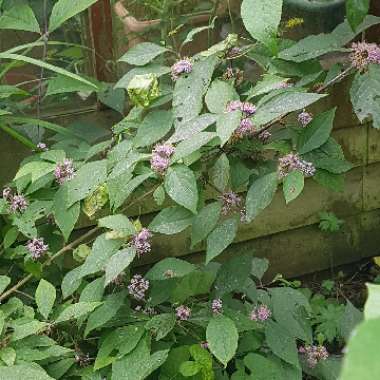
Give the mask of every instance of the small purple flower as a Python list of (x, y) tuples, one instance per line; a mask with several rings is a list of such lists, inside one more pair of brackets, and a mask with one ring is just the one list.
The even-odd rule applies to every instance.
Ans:
[(241, 106), (242, 104), (240, 100), (233, 100), (228, 103), (226, 109), (227, 112), (233, 112), (237, 110), (241, 110)]
[(46, 253), (49, 248), (47, 244), (45, 244), (43, 238), (34, 238), (28, 242), (26, 247), (29, 252), (34, 260), (36, 260), (40, 258), (44, 253)]
[(313, 368), (322, 360), (326, 360), (329, 356), (329, 354), (325, 346), (321, 345), (305, 345), (307, 346), (302, 346), (298, 348), (299, 353), (305, 356), (309, 367)]
[(267, 305), (260, 305), (253, 309), (251, 313), (250, 319), (255, 321), (264, 322), (270, 318), (272, 313), (271, 312)]
[(5, 187), (3, 190), (2, 195), (3, 199), (8, 202), (12, 200), (13, 195), (12, 194), (12, 189), (9, 187)]
[(36, 146), (38, 151), (47, 151), (48, 149), (46, 144), (42, 142), (39, 142)]
[(75, 174), (75, 170), (73, 165), (73, 161), (69, 159), (65, 159), (62, 163), (58, 164), (55, 169), (54, 174), (57, 182), (61, 185), (67, 181), (68, 181), (74, 178)]
[(352, 52), (350, 55), (350, 59), (353, 66), (360, 71), (365, 70), (367, 66), (371, 63), (380, 64), (380, 48), (377, 44), (373, 43), (360, 42), (352, 43)]
[(143, 228), (142, 230), (134, 235), (132, 239), (132, 245), (136, 250), (138, 257), (140, 257), (145, 254), (150, 252), (151, 251), (151, 247), (150, 240), (152, 236), (152, 233), (147, 228)]
[(209, 347), (208, 342), (206, 341), (202, 342), (201, 342), (200, 346), (204, 349), (208, 349)]
[(254, 133), (254, 126), (252, 121), (248, 118), (243, 118), (240, 123), (240, 126), (235, 130), (234, 135), (238, 138), (242, 138), (250, 136)]
[(243, 102), (241, 105), (241, 111), (245, 113), (247, 116), (251, 116), (255, 114), (256, 112), (256, 106), (249, 102)]
[(222, 312), (223, 304), (222, 300), (220, 299), (214, 299), (212, 302), (211, 307), (212, 311), (214, 314), (218, 314)]
[(243, 50), (239, 47), (235, 47), (237, 46), (233, 47), (228, 51), (228, 57), (231, 58), (235, 58), (240, 55), (241, 55)]
[(275, 87), (275, 89), (282, 89), (292, 87), (292, 84), (285, 81), (281, 81), (283, 82), (279, 82)]
[(152, 152), (151, 165), (152, 170), (153, 170), (159, 174), (164, 174), (170, 164), (170, 158), (174, 152), (175, 150), (173, 146), (169, 144), (163, 144), (159, 145), (156, 145)]
[(219, 198), (222, 202), (223, 203), (222, 210), (222, 214), (225, 215), (229, 214), (231, 211), (238, 210), (240, 207), (242, 200), (237, 194), (231, 191), (222, 194)]
[(176, 308), (176, 315), (178, 319), (184, 321), (189, 319), (191, 315), (191, 310), (189, 307), (182, 305)]
[(266, 144), (271, 137), (273, 135), (267, 130), (265, 130), (261, 132), (257, 135), (258, 140), (264, 144)]
[(305, 111), (302, 111), (298, 116), (298, 121), (301, 125), (302, 127), (306, 127), (313, 119), (312, 115), (309, 113)]
[(171, 75), (173, 80), (177, 80), (180, 76), (182, 73), (188, 74), (192, 72), (193, 66), (191, 61), (189, 58), (185, 58), (176, 62), (171, 68)]
[(316, 170), (312, 163), (301, 159), (296, 153), (290, 153), (284, 156), (279, 159), (279, 164), (278, 171), (280, 179), (284, 178), (287, 174), (295, 170), (297, 170), (303, 173), (305, 177), (311, 177), (315, 174)]
[(17, 194), (19, 195), (14, 195), (10, 200), (10, 208), (13, 213), (18, 212), (22, 213), (23, 212), (27, 209), (28, 205), (28, 203), (26, 199), (23, 195), (21, 195)]
[(149, 281), (144, 279), (141, 275), (137, 274), (132, 277), (132, 278), (128, 287), (129, 294), (137, 300), (140, 301), (144, 299), (146, 291), (149, 289)]

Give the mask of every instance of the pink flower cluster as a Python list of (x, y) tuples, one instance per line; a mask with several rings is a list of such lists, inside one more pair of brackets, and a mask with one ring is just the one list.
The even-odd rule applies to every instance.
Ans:
[(182, 305), (176, 308), (176, 315), (178, 319), (184, 321), (189, 319), (191, 315), (191, 310), (189, 307)]
[(254, 135), (254, 126), (252, 120), (249, 118), (256, 113), (256, 106), (249, 102), (242, 102), (239, 100), (235, 100), (227, 103), (227, 112), (233, 112), (239, 110), (244, 114), (241, 120), (240, 125), (234, 132), (234, 137), (240, 139)]
[(264, 322), (270, 318), (272, 314), (270, 308), (269, 310), (268, 306), (263, 304), (254, 308), (251, 313), (250, 319), (254, 321)]
[(141, 231), (135, 234), (132, 239), (132, 245), (136, 250), (138, 256), (140, 257), (145, 254), (150, 252), (151, 250), (151, 245), (150, 240), (152, 236), (152, 233), (146, 228), (142, 228)]
[(161, 145), (156, 145), (152, 152), (151, 165), (152, 170), (161, 175), (165, 173), (170, 164), (170, 158), (174, 152), (175, 150), (173, 146), (169, 144), (159, 144)]
[(222, 207), (222, 214), (225, 215), (229, 214), (231, 211), (235, 211), (239, 210), (242, 202), (242, 199), (234, 192), (230, 191), (228, 192), (224, 192), (219, 198), (222, 202), (223, 206)]
[(380, 64), (380, 48), (377, 44), (373, 43), (360, 42), (356, 42), (352, 44), (352, 52), (350, 55), (350, 59), (353, 66), (360, 71), (364, 71), (370, 63)]
[(45, 143), (41, 142), (40, 142), (36, 145), (37, 151), (44, 152), (42, 151), (47, 151), (48, 149), (47, 145)]
[(18, 212), (20, 213), (24, 212), (27, 208), (28, 207), (28, 203), (26, 199), (23, 195), (17, 194), (14, 195), (11, 188), (7, 187), (3, 189), (2, 196), (5, 201), (9, 204), (10, 210), (14, 213)]
[(49, 248), (49, 246), (48, 245), (44, 243), (44, 239), (42, 238), (34, 238), (28, 242), (26, 247), (29, 252), (34, 260), (36, 260), (40, 258), (44, 253), (46, 253)]
[(298, 116), (298, 120), (302, 127), (306, 127), (313, 119), (313, 115), (305, 111), (302, 111)]
[(321, 345), (308, 345), (304, 346), (299, 347), (299, 353), (305, 356), (307, 362), (309, 367), (313, 368), (322, 360), (326, 360), (329, 356), (329, 354), (325, 346)]
[(73, 165), (73, 161), (69, 159), (65, 159), (63, 162), (57, 165), (54, 171), (54, 175), (56, 179), (57, 182), (61, 185), (67, 181), (72, 180), (75, 176), (75, 170)]
[(144, 299), (145, 298), (145, 294), (148, 290), (150, 285), (149, 281), (144, 279), (141, 275), (137, 274), (132, 277), (128, 286), (128, 288), (129, 294), (137, 300), (140, 301)]
[(212, 311), (214, 314), (218, 314), (222, 312), (223, 304), (222, 300), (220, 299), (214, 299), (212, 302), (211, 307)]
[(172, 65), (171, 70), (171, 76), (173, 80), (177, 80), (181, 75), (182, 74), (188, 74), (192, 72), (193, 66), (192, 61), (188, 58), (183, 58)]
[(315, 174), (316, 170), (312, 163), (301, 159), (296, 153), (290, 153), (284, 156), (279, 159), (279, 164), (278, 171), (280, 179), (284, 178), (287, 174), (295, 170), (300, 171), (306, 177), (311, 177)]

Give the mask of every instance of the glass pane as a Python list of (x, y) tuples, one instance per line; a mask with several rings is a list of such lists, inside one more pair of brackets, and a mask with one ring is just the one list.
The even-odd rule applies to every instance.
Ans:
[[(41, 116), (61, 113), (70, 110), (74, 110), (94, 104), (94, 98), (88, 98), (87, 94), (67, 93), (45, 96), (49, 80), (57, 75), (33, 65), (13, 61), (11, 70), (7, 68), (8, 62), (3, 61), (0, 65), (0, 71), (7, 70), (6, 74), (2, 79), (2, 83), (15, 85), (29, 92), (30, 96), (20, 101), (18, 111), (30, 114), (35, 114), (38, 107), (41, 108)], [(44, 59), (48, 63), (75, 73), (93, 74), (91, 51), (88, 47), (87, 27), (88, 21), (85, 13), (72, 18), (65, 22), (62, 27), (49, 35), (47, 48), (45, 53), (43, 43), (40, 39), (39, 46), (31, 48), (27, 47), (18, 50), (17, 53), (37, 59)], [(44, 9), (44, 0), (3, 0), (0, 9), (3, 15), (13, 7), (21, 3), (31, 7), (42, 30), (49, 17), (52, 8), (57, 0), (46, 0), (46, 9)], [(35, 42), (40, 36), (36, 33), (26, 32), (21, 30), (3, 29), (0, 32), (0, 51), (3, 52), (21, 45)], [(37, 104), (38, 92), (41, 96), (40, 105)]]

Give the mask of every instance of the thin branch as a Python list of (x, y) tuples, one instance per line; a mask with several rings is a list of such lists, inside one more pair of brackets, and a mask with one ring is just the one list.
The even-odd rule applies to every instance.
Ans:
[[(45, 262), (42, 265), (42, 269), (52, 264), (56, 259), (75, 248), (84, 241), (85, 241), (93, 235), (101, 230), (101, 227), (94, 227), (86, 233), (64, 247), (52, 256)], [(0, 296), (0, 303), (11, 295), (19, 290), (19, 289), (33, 278), (33, 274), (29, 274)], [(146, 197), (150, 195), (155, 191), (158, 186), (155, 186), (147, 192), (130, 203), (122, 210), (123, 212), (134, 205), (138, 203)]]
[[(351, 71), (353, 67), (351, 66), (350, 66), (342, 72), (317, 90), (316, 93), (322, 93), (327, 88), (332, 85), (340, 81), (346, 77)], [(269, 129), (276, 124), (281, 122), (284, 118), (291, 114), (293, 112), (289, 112), (284, 115), (277, 118), (262, 128), (257, 131), (256, 131), (254, 135), (257, 135), (264, 131)]]

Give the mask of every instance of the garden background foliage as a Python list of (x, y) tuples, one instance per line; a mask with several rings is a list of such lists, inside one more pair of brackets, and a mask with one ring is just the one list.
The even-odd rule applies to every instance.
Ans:
[[(61, 44), (47, 38), (65, 22), (93, 4), (97, 0), (57, 0), (44, 29), (26, 2), (14, 2), (0, 15), (0, 28), (42, 33), (38, 41), (0, 53), (1, 77), (19, 62), (33, 64), (50, 73), (45, 96), (70, 92), (96, 92), (104, 102), (104, 89), (129, 95), (129, 113), (113, 128), (112, 138), (90, 146), (77, 134), (56, 124), (20, 115), (17, 100), (31, 95), (15, 86), (0, 85), (0, 127), (36, 152), (25, 159), (0, 201), (0, 212), (7, 223), (2, 244), (0, 287), (0, 379), (51, 379), (132, 380), (153, 379), (236, 380), (301, 379), (304, 373), (325, 380), (339, 378), (342, 356), (328, 354), (328, 348), (343, 347), (363, 314), (349, 302), (342, 306), (334, 300), (311, 292), (278, 276), (268, 283), (263, 280), (269, 262), (249, 254), (217, 262), (218, 258), (234, 240), (240, 224), (252, 221), (269, 205), (280, 187), (288, 204), (301, 195), (307, 176), (336, 192), (343, 188), (343, 174), (351, 168), (337, 142), (331, 136), (336, 109), (312, 116), (306, 108), (327, 96), (330, 86), (352, 75), (351, 100), (358, 118), (380, 129), (380, 48), (374, 44), (350, 42), (380, 20), (368, 14), (368, 0), (347, 1), (348, 19), (329, 34), (310, 36), (297, 42), (281, 38), (282, 1), (243, 0), (241, 14), (249, 39), (234, 34), (190, 58), (181, 57), (175, 47), (142, 42), (119, 59), (134, 66), (114, 87), (27, 55), (29, 47)], [(372, 285), (364, 319), (350, 345), (341, 380), (362, 378), (378, 364), (371, 334), (379, 330), (378, 288)], [(141, 258), (155, 254), (151, 246), (152, 234), (172, 235), (191, 228), (191, 245), (205, 247), (204, 262), (195, 264), (176, 258), (165, 258), (143, 272), (138, 266)], [(32, 124), (57, 133), (48, 148), (44, 143), (35, 144), (13, 127)], [(148, 223), (127, 217), (132, 206), (148, 200), (162, 210)], [(242, 77), (242, 68), (246, 60), (254, 61), (265, 72), (256, 84)], [(333, 51), (346, 54), (347, 62), (324, 70), (318, 59)], [(73, 230), (84, 214), (98, 226), (83, 232)], [(196, 28), (181, 43), (185, 45), (202, 29)]]

